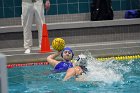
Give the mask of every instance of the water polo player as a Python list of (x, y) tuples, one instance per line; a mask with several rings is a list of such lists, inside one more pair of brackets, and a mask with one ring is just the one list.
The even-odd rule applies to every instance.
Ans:
[(86, 74), (88, 70), (86, 67), (87, 67), (87, 57), (84, 55), (82, 54), (78, 56), (77, 60), (75, 65), (77, 65), (75, 67), (71, 68), (68, 69), (64, 78), (64, 81), (66, 81), (72, 77), (75, 77), (77, 79), (80, 74), (81, 76), (83, 72), (84, 73)]
[[(74, 76), (77, 78), (79, 75), (82, 75), (82, 73), (86, 73), (87, 71), (86, 64), (87, 66), (87, 61), (85, 56), (81, 55), (79, 55), (77, 60), (76, 63), (77, 64), (73, 64), (71, 61), (73, 58), (74, 54), (71, 48), (65, 47), (67, 48), (65, 48), (60, 52), (59, 52), (52, 54), (47, 57), (47, 61), (48, 61), (50, 65), (54, 66), (54, 71), (57, 72), (66, 72), (66, 74), (64, 78), (64, 82), (65, 81), (69, 79)], [(63, 61), (58, 61), (54, 59), (59, 56), (60, 54), (63, 59)]]
[[(71, 61), (73, 58), (74, 54), (71, 48), (67, 47), (65, 48), (60, 52), (55, 53), (50, 55), (47, 57), (47, 61), (48, 61), (50, 65), (54, 66), (54, 71), (59, 72), (67, 71), (68, 68), (72, 68), (73, 66), (73, 65)], [(63, 61), (58, 61), (54, 59), (59, 56), (60, 54), (63, 59)]]

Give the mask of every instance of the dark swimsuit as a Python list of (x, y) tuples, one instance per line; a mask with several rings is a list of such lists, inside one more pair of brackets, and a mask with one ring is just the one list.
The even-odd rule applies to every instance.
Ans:
[(68, 61), (69, 62), (63, 62), (63, 61), (59, 63), (55, 66), (54, 70), (58, 72), (64, 72), (68, 70), (68, 68), (72, 68), (73, 66), (73, 64), (72, 63)]

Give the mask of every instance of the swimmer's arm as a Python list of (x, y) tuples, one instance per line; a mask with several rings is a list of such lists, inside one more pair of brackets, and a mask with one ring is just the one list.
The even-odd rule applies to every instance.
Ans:
[(72, 77), (75, 76), (75, 69), (73, 68), (69, 68), (66, 73), (65, 77), (64, 77), (63, 81), (66, 81)]
[(53, 54), (52, 54), (47, 57), (47, 61), (50, 62), (48, 63), (54, 66), (60, 62), (54, 59), (59, 56), (61, 53), (62, 52), (58, 52)]

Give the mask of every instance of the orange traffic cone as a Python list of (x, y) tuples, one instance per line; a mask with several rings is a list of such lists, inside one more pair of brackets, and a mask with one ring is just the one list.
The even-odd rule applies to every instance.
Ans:
[(42, 53), (51, 52), (53, 50), (50, 49), (50, 45), (48, 35), (47, 25), (45, 24), (43, 24), (42, 33), (42, 37), (41, 48), (40, 52)]

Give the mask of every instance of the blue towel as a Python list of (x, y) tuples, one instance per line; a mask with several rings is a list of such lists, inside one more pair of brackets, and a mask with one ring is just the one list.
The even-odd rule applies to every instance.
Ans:
[(133, 18), (137, 18), (138, 14), (138, 11), (136, 10), (127, 10), (125, 13), (125, 18), (128, 19)]

